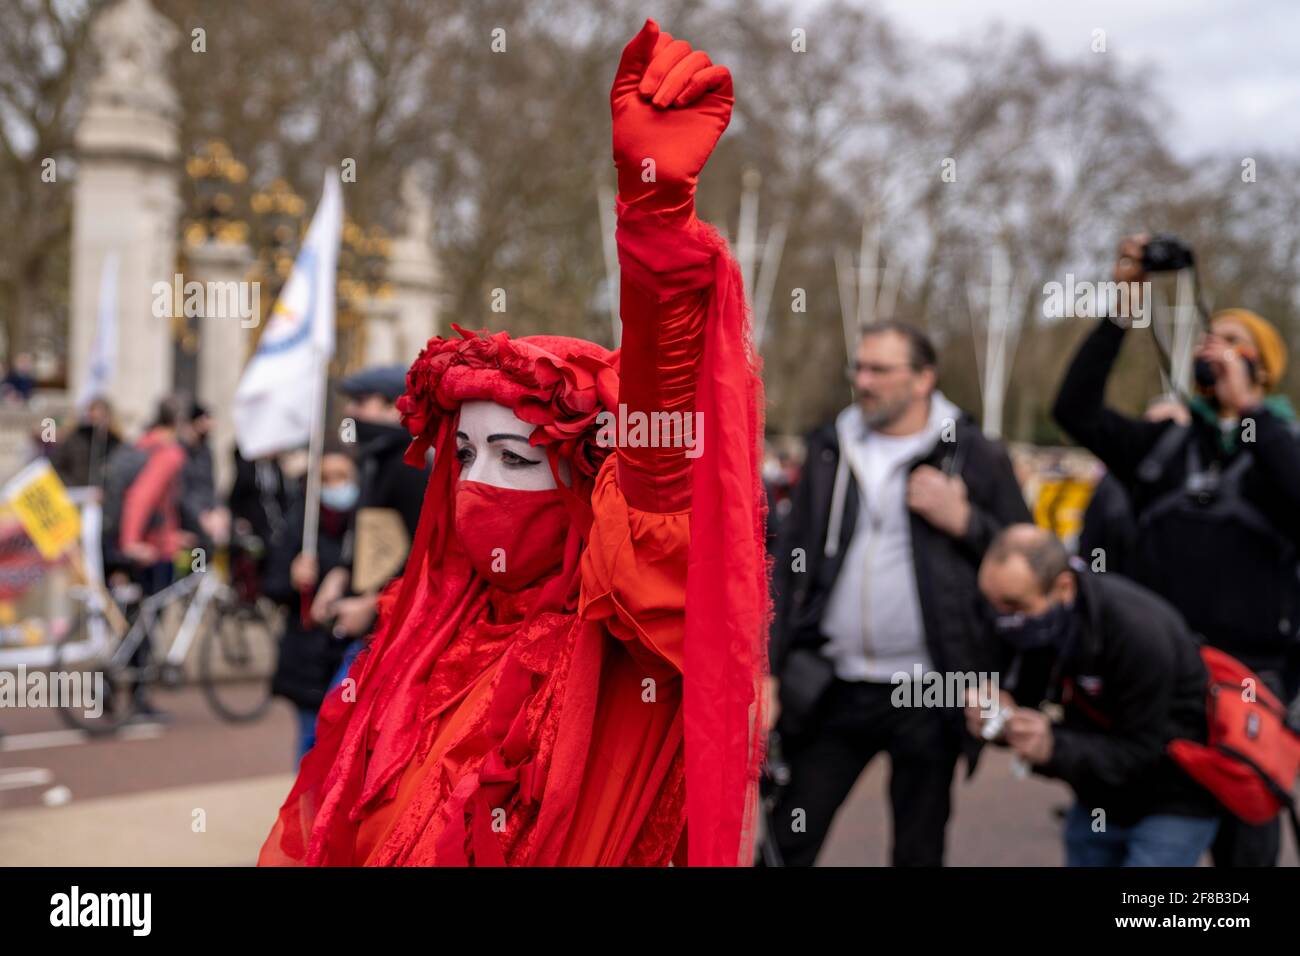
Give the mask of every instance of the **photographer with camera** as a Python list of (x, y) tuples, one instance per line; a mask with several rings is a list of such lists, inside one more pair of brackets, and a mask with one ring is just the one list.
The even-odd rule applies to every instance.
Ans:
[[(1249, 665), (1273, 691), (1289, 701), (1296, 693), (1300, 612), (1300, 582), (1297, 549), (1300, 540), (1300, 443), (1290, 403), (1275, 392), (1286, 366), (1286, 348), (1277, 330), (1259, 315), (1243, 309), (1226, 309), (1211, 316), (1195, 354), (1195, 393), (1189, 400), (1190, 423), (1131, 418), (1105, 406), (1104, 389), (1130, 323), (1123, 314), (1103, 319), (1078, 350), (1065, 376), (1053, 410), (1058, 424), (1100, 459), (1129, 490), (1138, 529), (1134, 571), (1136, 579), (1169, 601), (1207, 642)], [(1192, 266), (1191, 251), (1168, 238), (1137, 235), (1123, 239), (1114, 273), (1115, 282), (1142, 283), (1148, 273)], [(1280, 847), (1279, 821), (1252, 827), (1225, 816), (1213, 854), (1217, 865), (1273, 865)]]
[(977, 705), (966, 708), (970, 734), (1006, 745), (1037, 774), (1066, 781), (1076, 793), (1076, 802), (1066, 816), (1064, 834), (1067, 866), (1195, 866), (1214, 838), (1220, 812), (1213, 798), (1164, 751), (1172, 739), (1206, 742), (1205, 671), (1195, 640), (1176, 611), (1156, 595), (1121, 576), (1072, 568), (1065, 546), (1051, 532), (1028, 524), (1010, 526), (993, 538), (979, 570), (979, 587), (993, 617), (993, 629), (1005, 659), (1003, 709), (987, 720)]

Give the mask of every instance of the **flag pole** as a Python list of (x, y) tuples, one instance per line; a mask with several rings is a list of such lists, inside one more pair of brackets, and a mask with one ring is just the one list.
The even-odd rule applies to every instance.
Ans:
[(325, 383), (328, 367), (318, 349), (314, 353), (312, 412), (311, 430), (309, 440), (302, 553), (313, 556), (317, 553), (321, 480), (321, 462), (323, 455), (325, 416)]
[(327, 171), (321, 197), (321, 202), (308, 233), (308, 244), (314, 240), (318, 219), (323, 230), (328, 220), (322, 219), (322, 210), (328, 211), (334, 231), (329, 239), (323, 241), (324, 261), (315, 261), (311, 278), (319, 293), (319, 306), (309, 318), (315, 325), (311, 338), (311, 373), (312, 391), (302, 554), (317, 556), (321, 486), (321, 464), (323, 453), (326, 405), (326, 385), (330, 359), (334, 351), (335, 293), (338, 245), (341, 238), (343, 215), (338, 179)]

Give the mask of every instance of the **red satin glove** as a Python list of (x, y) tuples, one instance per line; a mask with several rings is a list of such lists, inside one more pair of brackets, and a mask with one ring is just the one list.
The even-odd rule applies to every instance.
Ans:
[(694, 194), (698, 177), (730, 119), (734, 101), (732, 79), (726, 67), (714, 65), (703, 51), (693, 51), (686, 41), (674, 39), (651, 19), (624, 49), (610, 95), (613, 126), (613, 155), (618, 174), (618, 191), (621, 202), (636, 208), (689, 218), (694, 209)]
[[(640, 510), (661, 513), (680, 512), (690, 507), (692, 466), (704, 437), (695, 418), (695, 397), (711, 288), (712, 269), (689, 269), (669, 250), (679, 245), (687, 261), (701, 251), (699, 238), (692, 229), (676, 230), (693, 222), (696, 179), (729, 122), (734, 100), (731, 77), (726, 67), (713, 65), (706, 54), (661, 31), (652, 19), (625, 48), (611, 92), (614, 158), (618, 172), (620, 205), (619, 254), (641, 260), (653, 249), (634, 282), (624, 262), (620, 309), (623, 325), (619, 402), (632, 414), (670, 413), (678, 421), (691, 420), (691, 454), (681, 441), (656, 446), (629, 442), (618, 446), (619, 485), (630, 505)], [(648, 211), (657, 225), (627, 226)], [(648, 240), (645, 228), (662, 232)]]
[(692, 466), (705, 436), (696, 409), (696, 395), (708, 305), (708, 289), (692, 291), (658, 302), (624, 276), (621, 291), (621, 311), (623, 322), (619, 400), (629, 413), (643, 413), (650, 422), (655, 412), (669, 412), (671, 422), (681, 422), (680, 427), (670, 425), (668, 436), (661, 429), (659, 443), (625, 443), (618, 446), (618, 484), (630, 506), (651, 513), (678, 513), (690, 507)]

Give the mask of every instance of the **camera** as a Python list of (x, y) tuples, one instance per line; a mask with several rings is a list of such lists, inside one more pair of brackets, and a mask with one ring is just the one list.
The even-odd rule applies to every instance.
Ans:
[[(1207, 361), (1199, 357), (1194, 360), (1193, 369), (1193, 374), (1196, 385), (1204, 390), (1212, 389), (1216, 384), (1218, 376), (1213, 366)], [(1248, 356), (1243, 356), (1243, 360), (1246, 364), (1250, 380), (1254, 382), (1259, 380), (1257, 363)]]
[(1004, 707), (991, 717), (984, 721), (981, 728), (981, 736), (984, 741), (994, 741), (1001, 735), (1013, 711), (1011, 707)]
[(1203, 389), (1208, 389), (1213, 388), (1217, 380), (1217, 375), (1213, 367), (1205, 360), (1201, 358), (1194, 359), (1193, 373), (1195, 382), (1197, 386)]
[(1159, 234), (1152, 237), (1144, 247), (1142, 257), (1142, 266), (1145, 272), (1157, 272), (1173, 271), (1194, 267), (1194, 256), (1191, 248), (1176, 237), (1166, 234)]

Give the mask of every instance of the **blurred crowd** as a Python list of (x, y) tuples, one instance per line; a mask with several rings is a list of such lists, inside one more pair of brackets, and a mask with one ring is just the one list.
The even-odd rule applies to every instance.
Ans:
[[(942, 865), (957, 764), (974, 774), (984, 745), (1011, 749), (1017, 771), (1066, 782), (1076, 799), (1062, 815), (1066, 864), (1194, 866), (1208, 850), (1218, 866), (1259, 866), (1277, 863), (1284, 817), (1300, 835), (1291, 801), (1300, 755), (1296, 701), (1300, 683), (1300, 427), (1280, 385), (1288, 357), (1282, 337), (1268, 320), (1243, 308), (1207, 315), (1195, 353), (1193, 389), (1180, 396), (1162, 396), (1136, 419), (1107, 406), (1106, 386), (1135, 313), (1116, 308), (1084, 340), (1057, 389), (1055, 420), (1106, 469), (1094, 492), (1063, 454), (1034, 477), (1035, 514), (1031, 514), (1010, 455), (937, 388), (938, 353), (923, 331), (899, 321), (865, 327), (847, 371), (856, 400), (807, 437), (801, 468), (774, 452), (767, 467), (775, 605), (769, 688), (771, 727), (762, 861), (770, 865), (812, 865), (836, 815), (869, 761), (888, 754), (894, 865)], [(1121, 243), (1113, 279), (1140, 287), (1146, 276), (1148, 236), (1132, 236)]]
[[(1139, 418), (1109, 408), (1105, 389), (1130, 325), (1120, 309), (1098, 321), (1073, 358), (1055, 395), (1054, 417), (1087, 452), (1008, 449), (941, 392), (938, 354), (925, 332), (902, 321), (883, 321), (864, 328), (846, 371), (855, 400), (802, 441), (770, 444), (763, 469), (773, 564), (769, 747), (760, 860), (767, 865), (812, 865), (851, 789), (872, 759), (888, 754), (893, 865), (942, 865), (958, 766), (975, 773), (984, 746), (1010, 749), (1018, 772), (1064, 781), (1076, 797), (1060, 814), (1066, 864), (1192, 866), (1208, 852), (1219, 866), (1276, 864), (1300, 756), (1300, 482), (1300, 425), (1279, 386), (1288, 360), (1283, 339), (1268, 320), (1243, 308), (1208, 315), (1195, 351), (1195, 387), (1156, 398)], [(297, 753), (311, 748), (316, 716), (327, 691), (341, 681), (375, 619), (377, 595), (402, 572), (429, 472), (402, 463), (409, 442), (395, 404), (405, 388), (404, 367), (370, 367), (338, 383), (343, 425), (311, 476), (305, 449), (248, 462), (236, 453), (229, 495), (216, 493), (209, 410), (180, 396), (162, 398), (150, 426), (132, 441), (119, 434), (107, 399), (89, 401), (72, 430), (44, 446), (65, 485), (100, 489), (105, 577), (153, 594), (172, 582), (179, 554), (223, 552), (242, 599), (275, 602), (286, 624), (272, 689), (298, 711)], [(1142, 282), (1144, 236), (1124, 240), (1115, 267), (1115, 281)], [(31, 394), (31, 371), (18, 356), (1, 384), (6, 400)], [(307, 515), (307, 488), (319, 479), (317, 513)], [(137, 712), (164, 718), (138, 688)], [(318, 528), (315, 548), (303, 548), (307, 525)]]
[[(388, 531), (377, 540), (381, 550), (402, 554), (414, 533), (427, 472), (401, 463), (409, 440), (394, 403), (406, 386), (404, 367), (370, 367), (339, 383), (345, 439), (327, 442), (320, 457), (316, 547), (304, 552), (309, 457), (305, 448), (251, 461), (234, 452), (234, 479), (227, 496), (217, 495), (209, 410), (183, 396), (164, 396), (144, 433), (130, 441), (120, 434), (107, 398), (88, 401), (71, 430), (42, 445), (65, 486), (97, 489), (101, 512), (102, 564), (106, 585), (130, 602), (157, 593), (189, 569), (198, 553), (208, 562), (222, 555), (241, 601), (274, 601), (285, 624), (272, 691), (293, 703), (299, 716), (297, 750), (300, 755), (311, 747), (316, 713), (329, 687), (340, 679), (374, 620), (377, 593), (401, 571), (401, 562), (367, 570), (365, 582), (352, 573), (358, 560), (358, 521)], [(134, 686), (133, 715), (155, 721), (168, 718), (149, 700), (147, 684)], [(143, 658), (153, 652), (147, 640), (135, 652)]]
[(24, 405), (29, 401), (36, 386), (36, 380), (34, 372), (34, 361), (31, 355), (25, 352), (17, 352), (14, 356), (8, 369), (0, 362), (0, 403), (7, 405)]

